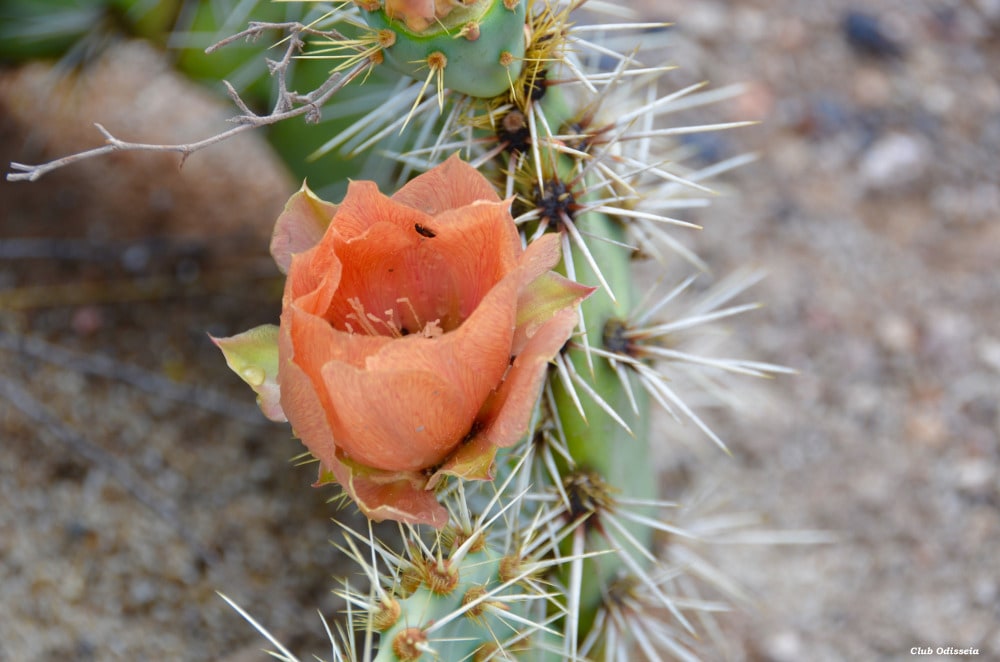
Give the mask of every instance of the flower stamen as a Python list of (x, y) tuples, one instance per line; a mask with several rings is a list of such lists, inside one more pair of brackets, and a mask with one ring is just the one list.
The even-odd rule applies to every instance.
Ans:
[[(381, 321), (377, 317), (369, 315), (358, 297), (352, 297), (347, 300), (350, 306), (355, 312), (346, 316), (347, 319), (352, 319), (359, 323), (363, 331), (372, 336), (381, 335), (371, 321)], [(348, 328), (351, 333), (355, 333), (352, 328), (348, 323)]]
[(423, 329), (425, 325), (424, 325), (419, 316), (409, 297), (401, 297), (396, 299), (396, 303), (401, 304), (405, 304), (408, 308), (412, 316), (417, 328)]
[[(379, 332), (377, 325), (383, 326), (391, 337), (400, 338), (409, 334), (408, 330), (395, 322), (395, 310), (389, 309), (384, 311), (384, 319), (366, 311), (359, 298), (354, 297), (347, 300), (354, 312), (347, 315), (345, 319), (352, 319), (360, 323), (363, 331), (369, 335), (387, 335), (383, 332)], [(348, 333), (356, 333), (351, 325), (345, 321)], [(396, 301), (409, 303), (409, 299), (401, 298)], [(409, 305), (412, 313), (417, 317), (412, 305)], [(427, 337), (437, 337), (427, 334), (426, 329), (423, 334)]]

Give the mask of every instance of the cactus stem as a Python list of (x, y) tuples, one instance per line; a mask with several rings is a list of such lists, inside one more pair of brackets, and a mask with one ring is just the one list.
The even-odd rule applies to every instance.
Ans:
[(522, 574), (523, 568), (523, 558), (518, 554), (508, 554), (501, 559), (498, 565), (499, 578), (501, 582), (506, 583), (514, 581)]
[(472, 531), (451, 527), (441, 534), (447, 547), (457, 548), (455, 553), (451, 556), (453, 561), (458, 560), (459, 554), (480, 552), (485, 548), (486, 544), (485, 538), (481, 531)]
[[(557, 464), (555, 454), (559, 453), (561, 461), (571, 469), (576, 465), (565, 446), (565, 441), (559, 439), (547, 431), (538, 435), (535, 443), (551, 482), (555, 487), (561, 501), (565, 506), (569, 507), (569, 496), (562, 483), (562, 474)], [(550, 393), (545, 393), (547, 399)]]
[(575, 387), (575, 383), (569, 371), (572, 362), (566, 359), (562, 353), (555, 358), (554, 363), (560, 383), (565, 391), (569, 396), (577, 412), (578, 412), (584, 423), (588, 423), (585, 409)]
[(604, 346), (610, 354), (634, 357), (638, 356), (639, 348), (635, 342), (626, 335), (628, 327), (625, 321), (615, 318), (609, 318), (605, 324), (602, 335)]
[(512, 659), (506, 655), (507, 648), (502, 648), (501, 645), (494, 642), (488, 642), (481, 645), (474, 653), (472, 660), (475, 662), (501, 661)]
[[(587, 263), (603, 290), (614, 304), (618, 300), (608, 280), (594, 257), (593, 253), (576, 224), (575, 219), (580, 212), (601, 211), (590, 205), (585, 206), (577, 202), (587, 193), (575, 192), (572, 186), (557, 178), (544, 179), (540, 176), (533, 186), (531, 201), (533, 208), (528, 212), (519, 216), (516, 221), (520, 223), (537, 220), (539, 224), (532, 238), (536, 238), (546, 231), (554, 229), (562, 232), (564, 241), (563, 253), (567, 274), (571, 279), (575, 279), (574, 251), (570, 250), (571, 246), (577, 248), (579, 254)], [(538, 141), (533, 138), (530, 142), (534, 148)]]
[[(577, 389), (581, 390), (616, 423), (631, 436), (635, 437), (634, 432), (617, 410), (589, 384), (587, 380), (580, 375), (573, 361), (566, 358), (564, 354), (560, 354), (555, 360), (561, 384), (570, 396), (580, 415), (586, 420), (585, 410), (579, 397)], [(566, 348), (575, 348), (576, 344)]]

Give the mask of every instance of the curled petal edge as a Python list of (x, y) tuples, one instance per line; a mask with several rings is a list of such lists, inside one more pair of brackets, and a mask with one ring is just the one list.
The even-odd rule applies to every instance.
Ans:
[(354, 502), (364, 515), (375, 521), (392, 520), (410, 524), (426, 524), (440, 530), (447, 524), (449, 517), (447, 510), (438, 502), (433, 491), (427, 488), (427, 477), (417, 472), (387, 472), (369, 468), (351, 462), (338, 454), (331, 464), (322, 464), (316, 487), (334, 482), (338, 484)]
[[(407, 183), (391, 197), (395, 202), (403, 204), (431, 215), (436, 215), (480, 202), (500, 202), (500, 198), (493, 188), (477, 169), (465, 162), (455, 153), (437, 167), (419, 175)], [(509, 201), (504, 203), (509, 207)]]
[(280, 271), (286, 275), (289, 271), (293, 255), (307, 251), (319, 242), (337, 211), (338, 205), (322, 200), (303, 182), (300, 190), (291, 196), (275, 223), (270, 246), (270, 252)]

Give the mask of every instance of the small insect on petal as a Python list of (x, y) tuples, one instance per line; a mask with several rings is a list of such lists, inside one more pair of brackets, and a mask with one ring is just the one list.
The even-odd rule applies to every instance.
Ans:
[(416, 223), (414, 227), (417, 233), (424, 237), (431, 238), (436, 237), (437, 233), (433, 231), (418, 223)]

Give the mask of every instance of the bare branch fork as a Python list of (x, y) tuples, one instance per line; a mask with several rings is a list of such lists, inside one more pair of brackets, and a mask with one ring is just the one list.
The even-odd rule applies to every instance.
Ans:
[(301, 36), (305, 34), (339, 40), (345, 38), (337, 31), (322, 31), (297, 22), (275, 23), (252, 22), (248, 28), (207, 48), (207, 54), (240, 39), (254, 40), (267, 30), (280, 30), (289, 32), (283, 57), (279, 60), (267, 60), (269, 73), (277, 79), (278, 97), (271, 112), (264, 116), (253, 112), (228, 81), (223, 81), (229, 96), (241, 114), (229, 120), (238, 126), (196, 142), (168, 145), (130, 142), (119, 139), (98, 122), (94, 124), (105, 138), (105, 145), (33, 166), (16, 162), (10, 162), (11, 171), (6, 176), (7, 181), (35, 181), (47, 173), (79, 161), (120, 151), (176, 152), (181, 154), (181, 164), (194, 152), (228, 139), (240, 133), (304, 115), (307, 122), (316, 123), (320, 118), (320, 108), (338, 91), (371, 65), (367, 60), (363, 60), (344, 73), (335, 72), (311, 92), (302, 95), (287, 88), (287, 74), (294, 57), (304, 46)]

